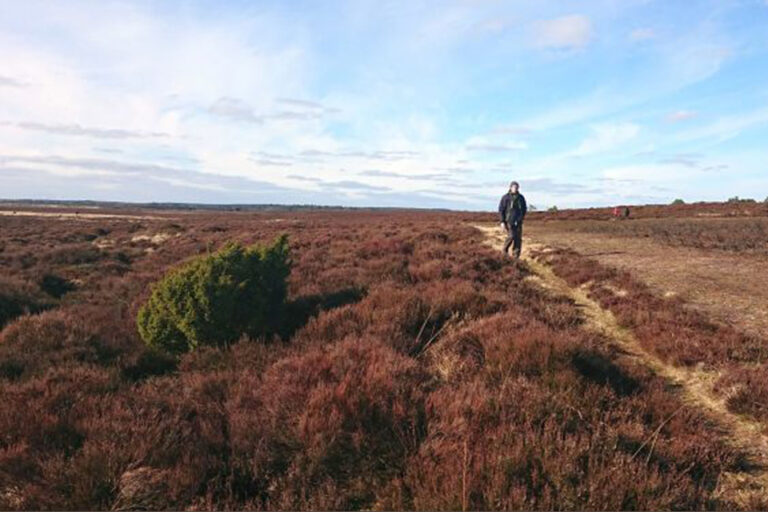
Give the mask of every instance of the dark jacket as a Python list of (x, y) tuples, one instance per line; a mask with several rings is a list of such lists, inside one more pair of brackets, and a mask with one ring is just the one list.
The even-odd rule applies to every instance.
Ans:
[(527, 212), (527, 204), (523, 195), (518, 193), (518, 194), (507, 193), (502, 197), (498, 208), (500, 217), (500, 222), (504, 223), (508, 226), (514, 225), (522, 223)]

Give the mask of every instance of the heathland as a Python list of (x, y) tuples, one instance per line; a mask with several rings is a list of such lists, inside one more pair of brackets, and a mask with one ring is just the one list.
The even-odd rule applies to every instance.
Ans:
[[(751, 509), (768, 508), (768, 285), (768, 208), (757, 202), (634, 208), (629, 220), (612, 220), (609, 209), (533, 213), (526, 224), (526, 250), (520, 262), (502, 258), (493, 214), (414, 211), (213, 211), (113, 208), (72, 209), (28, 206), (0, 214), (0, 509)], [(144, 343), (136, 318), (168, 271), (175, 276), (235, 241), (246, 247), (269, 244), (285, 234), (291, 265), (282, 310), (240, 333), (208, 331), (182, 351)], [(208, 316), (222, 315), (206, 302)]]

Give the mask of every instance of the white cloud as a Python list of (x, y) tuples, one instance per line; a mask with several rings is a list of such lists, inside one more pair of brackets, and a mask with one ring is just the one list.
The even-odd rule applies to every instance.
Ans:
[(27, 84), (12, 77), (11, 77), (0, 75), (0, 87), (25, 87), (29, 84)]
[(525, 136), (530, 134), (532, 130), (528, 127), (516, 125), (506, 124), (501, 124), (494, 127), (489, 133), (496, 134), (505, 134), (521, 136)]
[(640, 127), (632, 123), (612, 123), (608, 124), (600, 124), (591, 126), (592, 135), (585, 139), (573, 153), (574, 156), (584, 156), (608, 152), (617, 148), (634, 139), (640, 132)]
[(94, 138), (115, 139), (146, 138), (166, 137), (169, 135), (158, 132), (142, 132), (113, 128), (84, 127), (78, 124), (48, 124), (33, 122), (25, 122), (11, 123), (3, 120), (0, 125), (7, 126), (14, 126), (24, 130), (37, 131), (52, 134), (90, 137)]
[(252, 107), (243, 101), (236, 98), (222, 97), (217, 100), (208, 108), (208, 112), (217, 116), (237, 121), (263, 123), (263, 117), (256, 115)]
[(513, 142), (511, 143), (472, 143), (467, 145), (466, 149), (470, 151), (485, 152), (498, 153), (515, 152), (527, 149), (527, 144), (523, 142)]
[(679, 111), (672, 112), (667, 115), (666, 119), (668, 122), (675, 123), (689, 120), (697, 117), (699, 113), (695, 111), (683, 110), (677, 110)]
[(629, 39), (634, 42), (640, 42), (650, 40), (656, 38), (656, 33), (654, 29), (650, 28), (638, 28), (631, 31), (629, 35)]
[(590, 41), (593, 35), (592, 24), (589, 18), (583, 15), (574, 14), (553, 19), (537, 22), (534, 27), (535, 33), (535, 46), (542, 48), (563, 49), (577, 49), (585, 47)]
[(628, 183), (635, 182), (639, 192), (648, 191), (652, 186), (681, 184), (701, 175), (701, 171), (695, 168), (682, 164), (670, 162), (664, 163), (652, 164), (643, 164), (619, 166), (605, 169), (602, 174), (605, 179), (621, 181)]
[(680, 134), (675, 140), (681, 142), (711, 138), (722, 140), (726, 140), (737, 136), (743, 132), (754, 128), (768, 124), (768, 107), (764, 107), (747, 113), (723, 117), (710, 124), (686, 131)]

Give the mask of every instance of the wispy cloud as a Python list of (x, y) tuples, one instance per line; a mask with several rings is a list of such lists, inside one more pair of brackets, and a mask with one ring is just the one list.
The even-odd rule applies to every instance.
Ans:
[(465, 143), (465, 149), (470, 152), (475, 153), (512, 153), (521, 151), (528, 148), (528, 143), (520, 140), (511, 140), (507, 131), (497, 131), (493, 130), (486, 135), (478, 135), (468, 138)]
[(576, 156), (584, 156), (608, 152), (616, 149), (626, 144), (634, 139), (640, 132), (640, 127), (632, 123), (612, 123), (595, 125), (591, 127), (592, 134), (582, 142), (573, 154)]
[(629, 35), (630, 41), (635, 42), (640, 42), (655, 39), (657, 35), (654, 29), (645, 27), (647, 28), (637, 28), (631, 31)]
[(521, 136), (530, 134), (532, 132), (531, 128), (523, 126), (515, 125), (509, 125), (504, 124), (493, 127), (490, 133), (495, 134), (502, 134), (517, 135)]
[(551, 194), (586, 193), (602, 193), (604, 189), (579, 183), (565, 182), (554, 180), (550, 178), (531, 178), (523, 181), (525, 189), (535, 192), (546, 192)]
[(687, 110), (679, 110), (670, 113), (666, 116), (666, 120), (671, 123), (675, 123), (690, 120), (696, 118), (699, 112)]
[(319, 178), (311, 176), (298, 175), (294, 174), (291, 174), (286, 176), (288, 178), (293, 180), (309, 182), (316, 183), (321, 182), (323, 181)]
[(0, 75), (0, 87), (14, 87), (19, 88), (28, 86), (28, 84), (24, 82), (11, 77)]
[(297, 107), (301, 108), (319, 110), (324, 110), (325, 108), (322, 104), (313, 101), (300, 99), (290, 98), (277, 98), (276, 102), (293, 107)]
[(561, 49), (579, 49), (588, 45), (593, 36), (593, 30), (590, 18), (584, 15), (578, 14), (575, 14), (537, 22), (534, 26), (535, 38), (534, 42), (535, 46), (542, 48)]
[(358, 173), (358, 175), (362, 176), (375, 177), (398, 178), (402, 178), (403, 175), (393, 172), (377, 170), (365, 170)]
[(341, 108), (326, 106), (319, 102), (304, 99), (288, 98), (277, 98), (275, 102), (284, 106), (299, 110), (307, 110), (314, 111), (326, 114), (341, 113)]
[(255, 114), (254, 109), (244, 101), (236, 98), (226, 97), (221, 97), (208, 108), (208, 112), (214, 115), (229, 119), (234, 121), (251, 122), (260, 124), (264, 122), (264, 117)]
[(466, 150), (477, 152), (504, 153), (517, 152), (527, 148), (527, 144), (522, 142), (514, 142), (516, 143), (503, 144), (481, 143), (473, 143), (466, 146)]
[(762, 127), (768, 125), (768, 107), (764, 107), (749, 112), (745, 112), (735, 115), (724, 116), (717, 120), (711, 123), (684, 131), (677, 135), (675, 139), (681, 142), (685, 142), (711, 138), (721, 141), (733, 138), (738, 136), (744, 132)]
[(107, 139), (125, 139), (148, 138), (168, 137), (168, 134), (157, 132), (144, 132), (112, 128), (106, 128), (84, 127), (78, 124), (49, 124), (34, 122), (2, 122), (1, 124), (7, 126), (13, 126), (25, 130), (43, 132), (56, 135), (79, 136)]
[(660, 159), (657, 163), (664, 164), (678, 164), (687, 167), (696, 168), (700, 168), (700, 161), (703, 155), (695, 154), (677, 154), (669, 157)]
[(82, 158), (53, 155), (0, 155), (0, 166), (14, 166), (18, 169), (41, 172), (55, 176), (73, 177), (82, 176), (94, 176), (107, 179), (132, 180), (137, 183), (146, 183), (154, 181), (193, 188), (222, 191), (252, 191), (257, 188), (263, 191), (277, 191), (284, 192), (290, 189), (263, 180), (229, 176), (201, 172), (195, 169), (174, 167), (137, 162), (90, 158)]
[(286, 108), (258, 114), (255, 109), (244, 100), (230, 97), (221, 97), (208, 107), (208, 112), (216, 116), (234, 121), (262, 124), (266, 121), (299, 121), (318, 120), (327, 115), (340, 112), (341, 109), (326, 107), (317, 102), (288, 98), (278, 98), (274, 103)]
[(293, 163), (282, 161), (277, 160), (261, 159), (253, 159), (253, 161), (261, 166), (273, 167), (277, 166), (278, 167), (290, 167)]
[(311, 111), (281, 111), (263, 116), (264, 119), (279, 120), (295, 120), (302, 121), (320, 119), (323, 113)]
[(386, 187), (372, 185), (362, 182), (351, 180), (342, 180), (344, 181), (324, 182), (323, 187), (334, 190), (346, 190), (359, 191), (378, 192), (391, 191), (391, 189)]

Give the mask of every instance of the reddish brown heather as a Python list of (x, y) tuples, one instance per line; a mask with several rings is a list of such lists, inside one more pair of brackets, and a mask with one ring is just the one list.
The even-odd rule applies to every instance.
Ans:
[[(602, 338), (580, 329), (581, 315), (568, 299), (553, 299), (526, 280), (526, 267), (501, 260), (468, 224), (484, 217), (466, 214), (411, 212), (151, 213), (142, 218), (1, 218), (0, 278), (15, 279), (26, 298), (42, 296), (53, 310), (14, 319), (0, 334), (0, 509), (211, 509), (516, 509), (686, 509), (733, 508), (713, 493), (720, 475), (740, 465), (740, 455), (722, 444), (703, 418), (647, 371), (621, 363)], [(147, 286), (173, 265), (231, 240), (268, 241), (284, 231), (290, 235), (295, 265), (290, 281), (291, 320), (276, 339), (243, 340), (225, 349), (204, 349), (176, 360), (143, 348), (134, 330), (135, 311), (148, 295)], [(717, 351), (735, 359), (757, 357), (747, 341), (713, 331), (726, 347), (701, 347), (689, 341), (679, 347), (682, 359), (706, 360)], [(43, 291), (39, 276), (56, 275), (74, 286), (57, 298)], [(695, 335), (701, 327), (697, 319), (685, 317)]]
[(759, 337), (745, 334), (733, 326), (711, 321), (700, 312), (693, 310), (677, 298), (658, 298), (644, 285), (625, 272), (617, 271), (569, 250), (557, 250), (538, 255), (552, 265), (557, 274), (574, 286), (587, 287), (589, 296), (611, 311), (622, 326), (629, 328), (642, 346), (672, 365), (688, 366), (699, 365), (703, 379), (708, 375), (714, 376), (712, 391), (723, 397), (728, 410), (737, 414), (745, 414), (765, 424), (765, 430), (768, 430), (768, 345)]
[[(667, 219), (674, 218), (695, 217), (708, 218), (717, 217), (721, 218), (754, 217), (763, 217), (768, 216), (768, 203), (746, 200), (722, 203), (701, 202), (686, 204), (630, 206), (630, 219), (663, 218)], [(537, 212), (532, 212), (530, 219), (543, 220), (607, 220), (613, 217), (613, 207), (601, 207), (599, 208), (577, 209), (569, 209), (557, 211)]]

